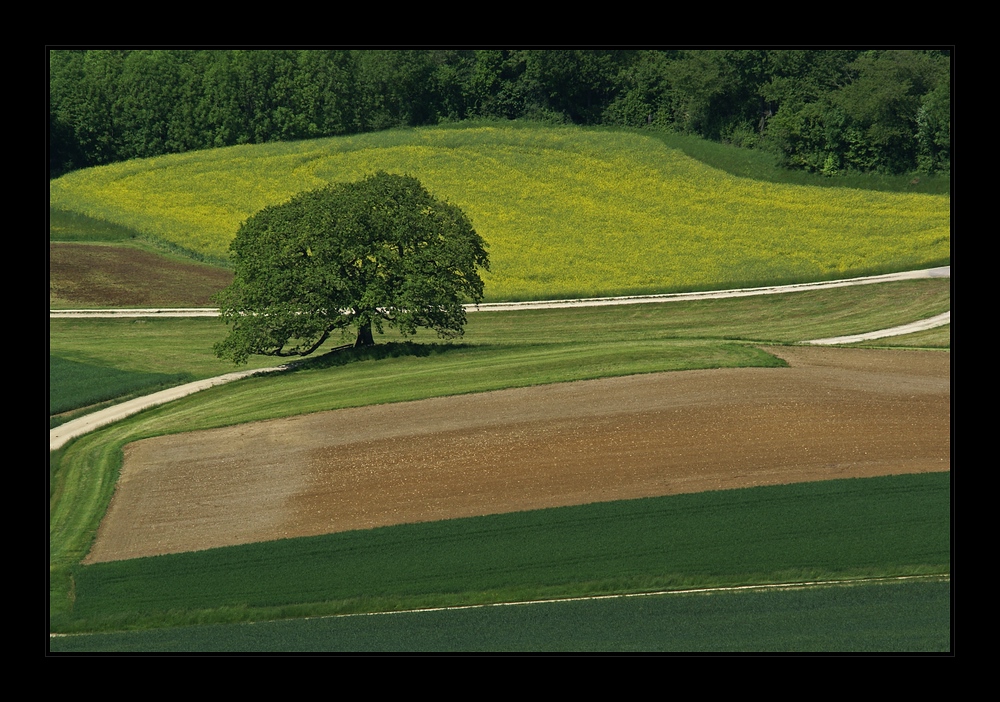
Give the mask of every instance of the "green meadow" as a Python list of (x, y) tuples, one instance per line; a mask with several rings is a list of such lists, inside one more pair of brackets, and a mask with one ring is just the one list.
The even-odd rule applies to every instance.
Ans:
[(297, 193), (332, 182), (355, 180), (379, 169), (414, 175), (434, 194), (461, 207), (490, 246), (492, 271), (484, 276), (487, 300), (515, 300), (729, 288), (749, 285), (831, 279), (946, 264), (950, 259), (950, 196), (806, 186), (739, 177), (695, 159), (655, 137), (631, 132), (543, 126), (480, 125), (461, 128), (422, 128), (298, 142), (240, 146), (123, 162), (72, 173), (50, 182), (50, 208), (108, 222), (122, 231), (135, 231), (210, 260), (225, 261), (228, 246), (240, 223), (263, 207), (284, 202)]

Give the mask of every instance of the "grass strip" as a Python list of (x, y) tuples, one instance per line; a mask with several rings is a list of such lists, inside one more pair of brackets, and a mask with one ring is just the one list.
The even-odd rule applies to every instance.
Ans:
[(719, 142), (709, 141), (696, 136), (652, 129), (634, 130), (649, 135), (663, 142), (665, 146), (682, 151), (688, 156), (700, 162), (738, 177), (776, 183), (832, 188), (851, 188), (887, 192), (915, 192), (929, 194), (950, 195), (951, 180), (949, 176), (935, 175), (922, 175), (916, 180), (911, 174), (901, 175), (866, 173), (842, 173), (834, 177), (798, 169), (782, 167), (777, 154), (765, 150), (741, 148)]

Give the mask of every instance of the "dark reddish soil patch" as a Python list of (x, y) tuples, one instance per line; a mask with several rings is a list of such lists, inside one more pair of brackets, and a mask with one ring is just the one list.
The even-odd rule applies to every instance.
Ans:
[(231, 283), (233, 277), (231, 271), (203, 264), (181, 261), (126, 246), (98, 245), (50, 242), (49, 266), (50, 308), (91, 307), (201, 307), (212, 306), (211, 296)]
[(948, 470), (950, 466), (950, 353), (806, 348), (768, 349), (791, 363), (789, 368), (689, 371), (604, 379), (335, 411), (140, 441), (126, 447), (119, 485), (87, 562), (97, 562), (389, 525), (622, 499), (819, 480)]

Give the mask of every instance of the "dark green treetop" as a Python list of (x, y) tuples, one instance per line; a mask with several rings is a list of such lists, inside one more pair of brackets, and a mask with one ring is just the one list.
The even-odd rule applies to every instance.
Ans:
[(285, 204), (265, 208), (242, 224), (230, 247), (235, 273), (234, 282), (217, 296), (222, 318), (231, 328), (228, 337), (214, 346), (217, 356), (244, 364), (250, 355), (303, 356), (314, 352), (335, 330), (357, 329), (356, 345), (374, 344), (372, 329), (382, 333), (385, 325), (411, 335), (420, 327), (434, 329), (442, 339), (462, 336), (466, 319), (463, 302), (480, 302), (485, 288), (478, 269), (490, 270), (486, 244), (460, 209), (431, 195), (415, 178), (379, 172), (357, 182), (334, 184), (298, 195)]

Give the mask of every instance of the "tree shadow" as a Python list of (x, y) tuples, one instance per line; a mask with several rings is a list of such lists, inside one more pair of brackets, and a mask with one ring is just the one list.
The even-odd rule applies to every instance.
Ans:
[(344, 346), (335, 348), (318, 357), (307, 359), (293, 363), (287, 372), (309, 369), (321, 369), (342, 366), (357, 362), (404, 357), (426, 357), (454, 351), (472, 349), (473, 345), (465, 343), (418, 343), (411, 341), (401, 341), (362, 347)]

